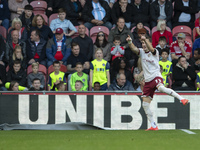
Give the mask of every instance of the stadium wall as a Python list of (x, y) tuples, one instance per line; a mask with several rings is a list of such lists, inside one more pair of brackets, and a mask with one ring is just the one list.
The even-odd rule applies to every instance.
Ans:
[[(96, 93), (92, 92), (90, 93), (3, 93), (0, 96), (0, 124), (8, 123), (9, 124), (58, 124), (68, 122), (81, 122), (105, 128), (129, 130), (145, 129), (151, 125), (147, 119), (142, 106), (141, 93)], [(185, 106), (182, 105), (179, 100), (164, 94), (156, 93), (152, 102), (151, 107), (154, 113), (154, 117), (160, 129), (200, 129), (200, 93), (180, 93), (190, 100), (189, 104)]]

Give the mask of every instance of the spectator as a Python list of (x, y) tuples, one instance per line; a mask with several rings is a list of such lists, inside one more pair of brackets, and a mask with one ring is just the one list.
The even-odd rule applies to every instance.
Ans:
[[(195, 39), (199, 38), (200, 36), (200, 17), (196, 19), (195, 22), (195, 31), (196, 29)], [(199, 3), (200, 3), (200, 2), (199, 1)]]
[(180, 56), (178, 59), (178, 63), (177, 63), (175, 68), (174, 66), (173, 73), (173, 77), (174, 83), (172, 84), (172, 88), (175, 90), (186, 90), (188, 91), (195, 90), (195, 84), (196, 74), (193, 67), (189, 65), (189, 63), (187, 61), (185, 56)]
[(176, 0), (174, 4), (174, 11), (173, 26), (184, 25), (188, 26), (192, 29), (194, 28), (195, 16), (195, 15), (197, 12), (197, 1), (195, 0)]
[(100, 91), (101, 87), (99, 82), (95, 82), (94, 85), (93, 90), (96, 91)]
[(103, 0), (107, 2), (111, 9), (112, 9), (113, 5), (116, 1), (114, 0)]
[(1, 25), (4, 26), (6, 29), (7, 31), (9, 27), (10, 13), (10, 11), (8, 7), (8, 3), (7, 0), (1, 0), (0, 3), (0, 7), (1, 5), (0, 10), (0, 27)]
[(151, 22), (151, 26), (152, 28), (156, 26), (158, 21), (162, 20), (166, 21), (166, 25), (170, 28), (172, 29), (172, 21), (173, 7), (171, 2), (167, 0), (157, 0), (153, 2), (150, 6), (150, 12)]
[(200, 48), (200, 37), (196, 39), (193, 44), (192, 51), (192, 55), (194, 55), (194, 50), (198, 48)]
[(95, 55), (96, 59), (95, 59), (91, 62), (90, 71), (90, 87), (94, 87), (94, 83), (97, 82), (99, 82), (101, 86), (101, 90), (107, 90), (107, 89), (110, 85), (110, 75), (109, 71), (110, 67), (109, 63), (103, 59), (103, 51), (101, 49), (97, 49), (95, 53)]
[(38, 29), (34, 29), (33, 31), (32, 29), (31, 35), (29, 40), (28, 38), (26, 45), (26, 49), (28, 65), (29, 65), (36, 62), (45, 66), (46, 66), (46, 41), (42, 38), (40, 36), (40, 31)]
[(197, 74), (197, 78), (196, 83), (197, 87), (197, 91), (199, 91), (200, 87), (200, 72), (198, 73)]
[(66, 18), (71, 21), (74, 26), (79, 26), (80, 24), (79, 25), (78, 20), (80, 20), (82, 15), (82, 8), (81, 3), (77, 0), (66, 0), (66, 7), (65, 5), (66, 9), (67, 18), (66, 16)]
[(114, 3), (113, 7), (111, 11), (111, 15), (113, 22), (114, 25), (116, 25), (119, 17), (123, 17), (125, 20), (125, 25), (128, 27), (126, 28), (130, 28), (131, 27), (132, 17), (133, 13), (132, 15), (132, 9), (133, 11), (131, 4), (128, 3), (128, 0), (119, 0), (118, 2)]
[(86, 53), (81, 53), (80, 51), (80, 47), (78, 43), (73, 42), (71, 45), (71, 49), (72, 53), (71, 54), (67, 60), (67, 69), (69, 74), (74, 73), (76, 70), (76, 64), (77, 62), (81, 62), (83, 65), (83, 70), (84, 68), (83, 72), (88, 74), (89, 72), (90, 65), (88, 60), (85, 54)]
[(110, 30), (112, 28), (112, 24), (109, 22), (111, 17), (110, 18), (111, 11), (109, 6), (106, 1), (100, 0), (88, 0), (84, 6), (83, 8), (82, 15), (82, 19), (87, 23), (83, 24), (90, 30), (93, 26), (105, 26)]
[(18, 82), (16, 81), (11, 81), (8, 87), (8, 91), (27, 91), (28, 89), (26, 87), (20, 86)]
[(124, 48), (121, 46), (119, 45), (121, 44), (120, 37), (119, 36), (115, 36), (114, 41), (113, 40), (114, 45), (111, 49), (112, 61), (118, 57), (124, 57)]
[(49, 78), (48, 87), (48, 91), (53, 90), (55, 89), (53, 89), (58, 83), (59, 85), (60, 81), (64, 81), (65, 86), (66, 84), (66, 82), (65, 73), (60, 71), (60, 65), (59, 61), (54, 61), (53, 64), (54, 72), (50, 73)]
[(149, 15), (150, 7), (149, 3), (148, 3), (144, 0), (135, 0), (132, 5), (133, 17), (132, 21), (131, 28), (135, 26), (139, 23), (141, 23), (145, 26), (146, 26), (150, 27), (149, 22)]
[(22, 26), (22, 23), (20, 19), (18, 18), (14, 18), (12, 22), (12, 26), (10, 27), (12, 27), (9, 32), (8, 34), (7, 41), (11, 41), (12, 39), (11, 38), (11, 34), (13, 30), (17, 30), (19, 33), (19, 39), (21, 39), (21, 41), (25, 42), (27, 39), (27, 32), (26, 28)]
[(127, 79), (126, 81), (126, 77), (125, 74), (121, 73), (118, 73), (116, 77), (116, 81), (115, 79), (114, 82), (109, 86), (108, 90), (111, 91), (134, 91), (134, 89), (131, 83), (131, 81), (130, 83)]
[(22, 23), (23, 27), (25, 27), (28, 33), (28, 35), (31, 34), (29, 33), (32, 26), (32, 21), (34, 17), (33, 11), (33, 7), (31, 5), (27, 5), (24, 7), (24, 11), (19, 17)]
[(47, 3), (48, 4), (47, 7), (46, 14), (49, 18), (51, 14), (58, 13), (58, 9), (63, 8), (63, 6), (66, 6), (66, 0), (48, 0)]
[(153, 33), (152, 38), (152, 44), (154, 48), (158, 45), (159, 39), (159, 37), (163, 36), (167, 37), (166, 38), (167, 45), (171, 45), (172, 41), (173, 43), (172, 33), (166, 30), (166, 22), (163, 20), (159, 20), (157, 26), (157, 31)]
[(11, 21), (15, 18), (17, 18), (23, 13), (24, 9), (25, 6), (29, 4), (27, 0), (9, 0), (8, 2), (8, 6), (10, 10), (11, 14), (11, 19), (10, 17)]
[(6, 65), (5, 66), (6, 58), (6, 54), (5, 56), (6, 50), (6, 44), (2, 35), (0, 33), (0, 67), (1, 65), (5, 67)]
[(132, 33), (133, 37), (133, 41), (135, 39), (139, 39), (138, 31), (139, 29), (143, 29), (143, 27), (146, 31), (147, 36), (149, 36), (149, 32), (144, 26), (142, 22), (138, 22), (136, 25), (136, 26)]
[(46, 85), (44, 75), (42, 73), (38, 72), (39, 68), (39, 64), (37, 63), (32, 63), (32, 73), (30, 73), (27, 77), (27, 87), (30, 88), (33, 86), (32, 83), (33, 80), (35, 79), (39, 79), (41, 84), (40, 86), (43, 90), (45, 87), (45, 83)]
[(6, 76), (5, 61), (6, 61), (5, 54), (6, 46), (3, 38), (0, 34), (0, 71), (1, 69), (0, 76), (0, 90), (3, 91), (1, 90), (5, 91), (6, 89), (4, 86), (4, 85), (6, 81)]
[(142, 29), (138, 29), (137, 32), (137, 38), (133, 40), (134, 46), (135, 44), (138, 48), (142, 48), (141, 36), (143, 36), (147, 37), (147, 30), (144, 28), (140, 28)]
[(72, 39), (65, 36), (62, 28), (57, 28), (55, 32), (55, 33), (54, 37), (49, 40), (46, 47), (46, 53), (48, 61), (47, 63), (47, 67), (48, 67), (53, 64), (53, 62), (57, 60), (58, 61), (62, 64), (67, 65), (67, 60), (71, 53), (70, 46), (71, 40)]
[(110, 54), (111, 44), (106, 40), (105, 33), (102, 31), (100, 31), (97, 35), (96, 40), (94, 44), (94, 48), (93, 48), (94, 50), (93, 55), (93, 59), (95, 59), (95, 51), (97, 48), (101, 48), (103, 51), (103, 59), (107, 61), (110, 61), (111, 59), (111, 52)]
[(31, 91), (42, 91), (45, 89), (41, 88), (41, 83), (39, 78), (34, 78), (32, 81), (32, 85), (30, 89), (28, 90)]
[(192, 58), (191, 57), (189, 61), (190, 63), (194, 68), (196, 73), (200, 72), (200, 48), (196, 48), (194, 51), (194, 54)]
[(157, 44), (156, 48), (159, 52), (160, 57), (161, 55), (161, 53), (163, 49), (167, 48), (167, 41), (166, 43), (167, 40), (165, 36), (161, 36), (159, 37), (158, 46)]
[(45, 25), (45, 21), (43, 17), (41, 16), (43, 15), (38, 14), (36, 15), (35, 15), (32, 21), (32, 24), (33, 28), (32, 26), (31, 31), (35, 29), (38, 29), (40, 32), (41, 36), (44, 40), (48, 41), (48, 39), (53, 37), (53, 33), (50, 28), (49, 26)]
[(88, 75), (82, 72), (83, 71), (83, 67), (82, 63), (78, 62), (76, 65), (76, 71), (78, 71), (72, 74), (70, 79), (70, 83), (67, 83), (71, 85), (71, 87), (72, 91), (76, 91), (75, 84), (77, 80), (81, 81), (83, 85), (81, 89), (83, 91), (87, 91), (88, 89)]
[(134, 81), (134, 86), (137, 92), (138, 91), (143, 91), (143, 88), (145, 83), (144, 79), (144, 75), (141, 62), (141, 58), (139, 58), (137, 62), (137, 66), (135, 67), (133, 72), (133, 76), (135, 80)]
[(72, 42), (72, 43), (74, 42), (79, 44), (80, 48), (80, 52), (86, 55), (87, 55), (87, 59), (90, 60), (92, 59), (93, 51), (93, 43), (92, 39), (85, 34), (86, 28), (84, 25), (79, 25), (78, 30), (79, 36), (73, 39)]
[(66, 86), (65, 88), (65, 82), (63, 81), (59, 81), (61, 82), (57, 84), (56, 87), (57, 91), (65, 91)]
[[(58, 11), (59, 18), (57, 18), (53, 20), (52, 21), (50, 25), (50, 27), (54, 34), (57, 28), (62, 28), (64, 32), (65, 36), (70, 36), (68, 37), (72, 36), (76, 31), (77, 33), (77, 31), (73, 24), (69, 20), (65, 19), (66, 17), (66, 10), (64, 8), (60, 8)], [(68, 33), (69, 28), (71, 31)]]
[(81, 80), (76, 80), (75, 83), (75, 91), (83, 91), (82, 88), (83, 88), (83, 84)]
[(167, 87), (169, 86), (169, 83), (168, 76), (163, 75), (163, 68), (160, 64), (160, 70), (162, 77), (164, 86)]
[(20, 40), (19, 37), (19, 32), (17, 30), (13, 30), (11, 34), (12, 39), (11, 41), (7, 41), (6, 45), (6, 49), (5, 53), (6, 61), (7, 65), (9, 63), (10, 59), (13, 55), (14, 49), (16, 45), (17, 45), (21, 46), (22, 50), (23, 58), (26, 59), (26, 43)]

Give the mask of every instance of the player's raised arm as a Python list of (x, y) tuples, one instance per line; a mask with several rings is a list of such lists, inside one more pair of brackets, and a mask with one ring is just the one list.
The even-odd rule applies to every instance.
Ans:
[(152, 45), (153, 44), (149, 41), (150, 40), (145, 37), (146, 36), (141, 36), (141, 40), (142, 40), (146, 43), (147, 47), (149, 50), (150, 51), (153, 53), (155, 52), (155, 50)]
[(128, 34), (128, 38), (127, 36), (126, 40), (128, 43), (130, 48), (134, 53), (138, 55), (139, 51), (139, 50), (132, 42), (132, 40), (130, 36)]

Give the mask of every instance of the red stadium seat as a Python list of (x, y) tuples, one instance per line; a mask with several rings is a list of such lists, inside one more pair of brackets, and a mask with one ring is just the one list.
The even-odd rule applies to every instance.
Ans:
[(51, 23), (51, 21), (59, 17), (58, 13), (56, 13), (52, 14), (49, 18), (49, 26)]
[(103, 31), (105, 35), (106, 39), (108, 39), (109, 31), (109, 29), (107, 27), (103, 26), (95, 26), (91, 28), (90, 31), (90, 36), (93, 41), (93, 44), (95, 42), (97, 34), (99, 33), (97, 32)]
[(7, 32), (5, 27), (1, 26), (0, 27), (0, 33), (5, 39), (6, 41), (7, 37)]
[(32, 5), (33, 9), (33, 13), (36, 14), (45, 14), (45, 10), (47, 9), (47, 2), (43, 1), (33, 1), (29, 4)]
[[(72, 39), (79, 36), (79, 33), (77, 32), (75, 33), (71, 36)], [(89, 35), (89, 31), (87, 27), (86, 28), (86, 32), (85, 32), (88, 37)], [(75, 27), (77, 30), (78, 32), (78, 27), (80, 26), (75, 26)]]
[(8, 34), (12, 28), (13, 27), (9, 27), (8, 30)]
[(187, 36), (185, 37), (188, 38), (192, 39), (192, 31), (190, 27), (182, 25), (178, 26), (177, 26), (172, 29), (172, 35), (176, 37), (178, 34), (179, 33), (183, 33)]
[(200, 17), (200, 13), (196, 13), (195, 16), (196, 20), (197, 19)]
[[(157, 26), (156, 26), (154, 27), (153, 27), (151, 31), (152, 33), (153, 36), (153, 33), (157, 31)], [(166, 30), (170, 32), (171, 32), (171, 29), (168, 27), (166, 27)]]
[(193, 43), (195, 41), (196, 29), (195, 27), (193, 30)]

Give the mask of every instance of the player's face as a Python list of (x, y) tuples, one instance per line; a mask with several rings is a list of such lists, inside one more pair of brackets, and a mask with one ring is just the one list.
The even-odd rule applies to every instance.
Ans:
[(95, 56), (97, 60), (101, 60), (103, 58), (103, 54), (101, 50), (97, 50), (99, 51), (96, 51)]
[(60, 64), (55, 64), (53, 65), (55, 72), (58, 72), (60, 69)]
[(168, 56), (168, 53), (166, 52), (162, 52), (161, 57), (165, 60), (167, 60)]
[(117, 82), (119, 86), (123, 86), (124, 85), (126, 81), (126, 77), (125, 76), (121, 74), (119, 79), (117, 79)]
[(142, 42), (142, 47), (145, 52), (149, 51), (145, 42), (143, 40)]
[(76, 65), (76, 71), (78, 72), (82, 72), (83, 68), (83, 66), (81, 65)]
[(78, 56), (80, 51), (80, 48), (78, 44), (77, 46), (73, 46), (72, 51), (72, 52), (74, 56)]
[(66, 13), (64, 12), (60, 13), (59, 14), (59, 19), (63, 21), (65, 19), (66, 15)]
[(34, 66), (32, 69), (34, 74), (37, 74), (38, 72), (38, 66)]
[(39, 90), (41, 85), (40, 80), (35, 80), (33, 83), (33, 87), (37, 90)]
[(80, 82), (76, 82), (75, 85), (75, 87), (76, 91), (80, 91), (82, 87), (81, 83)]
[(17, 83), (15, 83), (12, 89), (12, 91), (19, 91), (18, 88), (19, 84)]

